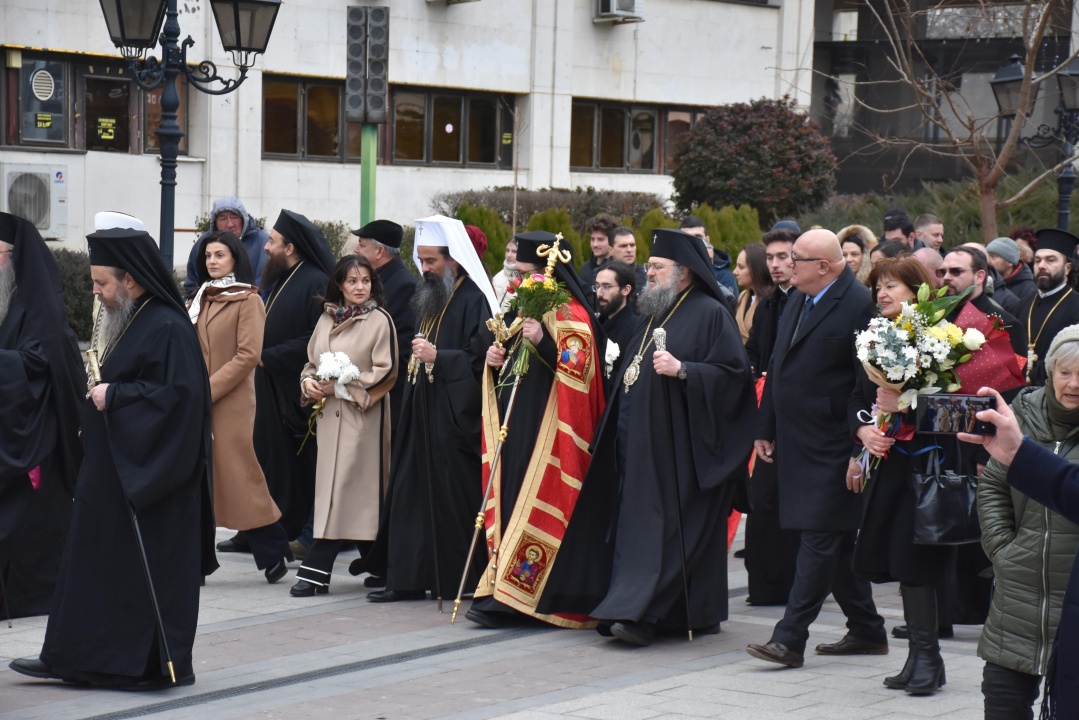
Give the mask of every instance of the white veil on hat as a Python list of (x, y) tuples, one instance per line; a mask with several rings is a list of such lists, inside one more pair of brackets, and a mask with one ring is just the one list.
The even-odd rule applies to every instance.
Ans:
[(492, 315), (500, 311), (491, 283), (461, 221), (441, 215), (435, 215), (415, 221), (416, 232), (413, 251), (413, 260), (422, 275), (422, 268), (418, 255), (418, 246), (447, 247), (451, 258), (466, 270), (469, 277), (484, 294), (491, 308)]

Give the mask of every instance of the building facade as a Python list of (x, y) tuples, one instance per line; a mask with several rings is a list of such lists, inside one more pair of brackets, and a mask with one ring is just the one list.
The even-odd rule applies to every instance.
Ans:
[[(671, 194), (669, 168), (677, 141), (706, 106), (788, 94), (809, 107), (813, 50), (813, 3), (796, 0), (747, 1), (713, 0), (375, 0), (285, 0), (266, 51), (237, 92), (217, 97), (181, 88), (181, 125), (184, 130), (176, 194), (176, 262), (182, 264), (195, 237), (194, 226), (219, 195), (238, 195), (253, 215), (273, 219), (283, 206), (315, 219), (359, 223), (360, 126), (345, 119), (346, 15), (348, 4), (389, 6), (388, 121), (379, 126), (376, 214), (407, 224), (432, 212), (431, 199), (440, 192), (512, 185), (515, 163), (521, 188), (588, 187)], [(159, 92), (140, 91), (109, 38), (98, 2), (91, 0), (5, 0), (0, 6), (0, 45), (5, 65), (0, 80), (0, 209), (28, 208), (45, 235), (60, 245), (81, 249), (97, 210), (123, 210), (140, 216), (157, 231), (160, 195), (155, 129), (160, 120)], [(188, 60), (214, 60), (227, 76), (235, 70), (219, 42), (208, 0), (179, 0), (181, 32), (196, 40)], [(596, 16), (610, 6), (629, 8), (639, 21), (615, 22)]]

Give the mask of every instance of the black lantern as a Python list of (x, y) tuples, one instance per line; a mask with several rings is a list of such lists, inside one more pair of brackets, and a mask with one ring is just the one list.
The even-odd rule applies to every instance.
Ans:
[(281, 2), (281, 0), (210, 0), (223, 48), (234, 53), (264, 53), (270, 37)]
[(1058, 85), (1060, 90), (1060, 105), (1067, 111), (1079, 110), (1079, 61), (1073, 59), (1068, 65), (1058, 71), (1057, 76)]
[(1009, 64), (999, 69), (990, 82), (1000, 113), (1005, 116), (1012, 116), (1016, 115), (1019, 105), (1024, 72), (1020, 56), (1012, 55), (1009, 59)]
[(156, 3), (143, 0), (100, 0), (101, 5), (111, 40), (120, 49), (125, 57), (140, 55), (142, 51), (155, 46), (163, 23), (166, 7), (165, 0)]

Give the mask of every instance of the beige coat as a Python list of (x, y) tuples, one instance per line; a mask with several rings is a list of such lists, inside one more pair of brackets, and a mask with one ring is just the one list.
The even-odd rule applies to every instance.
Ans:
[[(380, 496), (386, 490), (390, 465), (390, 409), (388, 393), (395, 383), (398, 369), (396, 332), (389, 314), (381, 307), (347, 320), (334, 329), (332, 317), (324, 314), (317, 323), (308, 346), (308, 362), (300, 377), (315, 377), (320, 355), (326, 352), (344, 352), (361, 372), (360, 379), (347, 385), (352, 401), (329, 396), (316, 424), (318, 442), (313, 537), (324, 539), (373, 540), (378, 532)], [(305, 397), (303, 403), (309, 405), (314, 401)]]
[(209, 374), (212, 401), (214, 505), (216, 524), (236, 530), (246, 530), (270, 525), (280, 519), (281, 514), (269, 493), (265, 477), (255, 455), (253, 444), (253, 432), (255, 409), (254, 372), (261, 354), (265, 321), (265, 307), (255, 289), (211, 288), (204, 292), (196, 329)]

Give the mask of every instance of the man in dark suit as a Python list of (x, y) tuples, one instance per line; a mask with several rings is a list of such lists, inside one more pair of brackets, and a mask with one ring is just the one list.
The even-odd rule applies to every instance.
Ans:
[(847, 405), (860, 370), (855, 351), (855, 331), (865, 328), (872, 314), (870, 294), (843, 261), (841, 247), (835, 233), (820, 228), (803, 234), (796, 242), (790, 258), (796, 264), (790, 282), (796, 288), (781, 319), (761, 403), (755, 447), (760, 461), (778, 464), (780, 527), (801, 530), (796, 576), (783, 619), (776, 625), (770, 641), (763, 645), (752, 644), (746, 649), (753, 657), (792, 667), (802, 667), (810, 626), (831, 592), (847, 617), (848, 634), (837, 643), (817, 645), (816, 652), (831, 655), (888, 653), (884, 622), (875, 609), (869, 581), (855, 577), (852, 568), (853, 549), (862, 513), (862, 497), (847, 490), (845, 478), (852, 447)]

